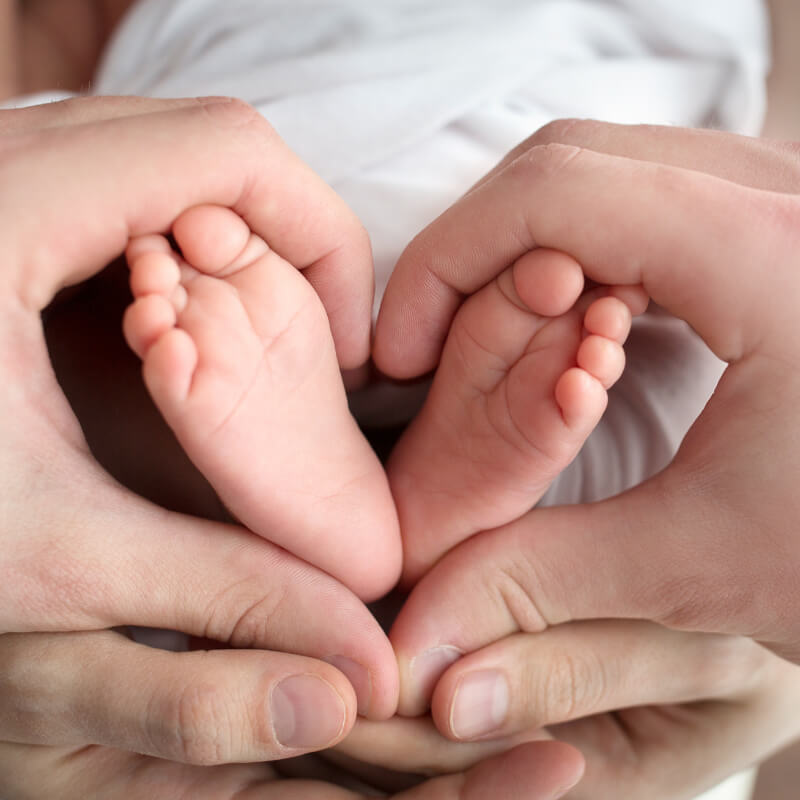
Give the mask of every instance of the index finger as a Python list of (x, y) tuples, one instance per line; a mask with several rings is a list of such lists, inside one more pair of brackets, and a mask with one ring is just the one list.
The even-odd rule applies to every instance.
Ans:
[(478, 182), (478, 186), (490, 179), (532, 147), (548, 144), (563, 144), (586, 148), (597, 152), (696, 170), (755, 188), (796, 193), (800, 188), (800, 163), (797, 144), (751, 137), (715, 130), (653, 125), (627, 125), (591, 120), (559, 119), (545, 125), (507, 154), (500, 163)]
[[(303, 774), (302, 764), (282, 762), (278, 765), (232, 765), (211, 767), (188, 767), (119, 750), (92, 748), (73, 750), (23, 746), (0, 742), (0, 791), (17, 796), (59, 797), (65, 800), (101, 796), (110, 800), (153, 797), (153, 787), (167, 787), (173, 791), (159, 796), (183, 796), (219, 800), (366, 800), (368, 796), (359, 789), (351, 790), (327, 782), (340, 776), (329, 769), (318, 779)], [(518, 747), (479, 764), (466, 772), (438, 777), (394, 796), (397, 800), (482, 800), (490, 796), (494, 800), (516, 800), (522, 796), (534, 800), (556, 800), (581, 778), (584, 760), (573, 747), (556, 742), (537, 742)], [(293, 776), (292, 780), (279, 779), (276, 768)]]
[[(793, 196), (783, 195), (770, 204), (771, 191), (758, 191), (734, 181), (762, 174), (762, 186), (784, 192), (791, 181), (775, 162), (774, 152), (741, 137), (726, 137), (726, 154), (745, 153), (740, 168), (724, 168), (728, 159), (719, 157), (708, 163), (730, 181), (696, 171), (711, 146), (707, 136), (689, 135), (685, 168), (647, 162), (647, 156), (680, 162), (684, 132), (659, 138), (658, 145), (640, 145), (631, 159), (554, 143), (530, 148), (474, 188), (419, 235), (402, 254), (386, 292), (377, 325), (374, 355), (379, 367), (395, 377), (410, 377), (434, 368), (453, 316), (465, 294), (473, 293), (527, 250), (541, 245), (566, 252), (581, 263), (589, 277), (604, 283), (644, 283), (654, 299), (693, 324), (702, 322), (711, 299), (713, 308), (734, 300), (731, 317), (738, 315), (746, 290), (740, 279), (750, 285), (770, 252), (769, 232), (777, 219), (791, 219), (797, 204)], [(640, 139), (629, 129), (600, 141), (610, 150), (619, 151)], [(729, 343), (707, 342), (725, 352)], [(760, 231), (742, 242), (742, 231)], [(714, 320), (711, 327), (718, 328), (722, 320)]]
[(341, 366), (357, 367), (368, 355), (373, 286), (371, 254), (367, 235), (358, 220), (340, 198), (293, 153), (256, 111), (240, 101), (215, 99), (172, 103), (159, 112), (148, 101), (138, 113), (131, 114), (130, 104), (116, 100), (110, 102), (111, 119), (104, 118), (95, 100), (85, 122), (73, 122), (84, 114), (79, 100), (60, 110), (57, 103), (36, 113), (66, 117), (68, 124), (48, 128), (43, 119), (36, 131), (12, 132), (7, 129), (0, 140), (0, 207), (6, 263), (21, 267), (5, 274), (29, 308), (42, 309), (60, 287), (86, 279), (120, 254), (131, 236), (167, 231), (178, 213), (196, 204), (215, 203), (233, 208), (277, 253), (303, 271), (318, 292), (327, 310)]

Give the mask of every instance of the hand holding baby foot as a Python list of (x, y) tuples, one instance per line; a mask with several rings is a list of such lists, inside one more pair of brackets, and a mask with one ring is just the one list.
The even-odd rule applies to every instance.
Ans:
[(234, 515), (253, 531), (337, 577), (365, 600), (385, 594), (396, 582), (400, 564), (400, 543), (395, 512), (383, 469), (350, 415), (325, 310), (310, 284), (229, 209), (201, 205), (179, 216), (172, 229), (181, 254), (173, 252), (163, 236), (134, 240), (127, 250), (135, 301), (126, 314), (124, 330), (131, 347), (142, 357), (147, 388), (182, 445)]
[(454, 319), (427, 401), (394, 450), (387, 468), (399, 512), (403, 534), (405, 580), (412, 583), (450, 548), (476, 533), (510, 522), (529, 510), (574, 457), (606, 408), (607, 391), (619, 377), (625, 362), (622, 346), (630, 329), (632, 310), (639, 314), (648, 303), (641, 290), (617, 290), (630, 306), (614, 295), (613, 290), (596, 288), (581, 296), (584, 276), (579, 265), (563, 253), (538, 249), (521, 257), (515, 264), (465, 302)]
[[(121, 254), (130, 238), (166, 231), (183, 210), (209, 202), (234, 207), (251, 228), (319, 285), (342, 363), (354, 365), (366, 358), (371, 307), (370, 252), (361, 227), (335, 194), (292, 155), (253, 109), (233, 101), (116, 99), (79, 101), (0, 113), (0, 231), (4, 254), (0, 286), (0, 369), (4, 390), (0, 396), (0, 482), (3, 504), (0, 556), (0, 626), (3, 666), (0, 670), (0, 739), (79, 748), (100, 744), (196, 764), (269, 760), (324, 747), (344, 737), (359, 711), (382, 718), (394, 712), (397, 690), (396, 664), (387, 639), (362, 603), (336, 580), (245, 530), (168, 512), (131, 493), (111, 479), (92, 458), (79, 424), (54, 378), (43, 333), (42, 312), (61, 288), (85, 280)], [(167, 653), (140, 646), (109, 629), (128, 625), (166, 628), (220, 640), (242, 649), (206, 653)], [(164, 403), (178, 403), (187, 387), (164, 383)], [(167, 344), (160, 352), (179, 359), (188, 352)], [(185, 381), (188, 362), (179, 362), (178, 380)], [(213, 154), (215, 170), (197, 170)], [(246, 330), (238, 330), (243, 346), (251, 344)]]
[[(506, 549), (510, 580), (507, 614), (540, 628), (580, 619), (619, 618), (651, 620), (676, 629), (746, 634), (792, 660), (800, 661), (800, 607), (796, 601), (800, 554), (796, 533), (800, 512), (796, 490), (800, 353), (794, 332), (800, 295), (797, 254), (800, 182), (796, 146), (706, 132), (574, 122), (547, 127), (415, 240), (402, 257), (389, 285), (376, 332), (376, 359), (386, 372), (407, 377), (435, 365), (446, 331), (463, 295), (503, 271), (504, 266), (536, 246), (556, 248), (573, 256), (594, 281), (642, 286), (658, 305), (690, 323), (714, 353), (729, 364), (715, 392), (670, 465), (649, 481), (615, 498), (594, 505), (537, 510), (491, 534), (498, 553)], [(462, 629), (458, 611), (449, 609), (437, 620), (421, 617), (429, 630)], [(482, 567), (482, 554), (477, 545), (461, 568), (463, 578)], [(413, 319), (421, 335), (411, 338), (404, 330)], [(494, 564), (501, 582), (504, 565)], [(434, 284), (439, 291), (420, 292)]]

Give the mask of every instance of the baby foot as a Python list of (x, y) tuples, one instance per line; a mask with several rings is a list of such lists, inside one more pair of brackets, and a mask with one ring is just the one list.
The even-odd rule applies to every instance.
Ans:
[(127, 249), (134, 300), (124, 318), (125, 339), (143, 360), (144, 378), (151, 396), (185, 450), (235, 516), (256, 533), (334, 575), (366, 600), (388, 592), (399, 575), (401, 552), (397, 520), (384, 471), (349, 413), (327, 317), (319, 298), (300, 272), (280, 257), (230, 209), (202, 205), (185, 212), (172, 226), (180, 257), (164, 237), (150, 236), (134, 240)]
[(630, 329), (632, 312), (642, 313), (648, 302), (641, 288), (593, 289), (581, 296), (583, 276), (580, 266), (565, 254), (538, 249), (525, 256), (465, 302), (454, 320), (426, 403), (392, 453), (387, 469), (400, 520), (404, 551), (404, 582), (412, 583), (449, 549), (475, 533), (508, 523), (530, 509), (574, 457), (603, 414), (607, 401), (606, 390), (620, 377), (625, 363), (622, 345)]

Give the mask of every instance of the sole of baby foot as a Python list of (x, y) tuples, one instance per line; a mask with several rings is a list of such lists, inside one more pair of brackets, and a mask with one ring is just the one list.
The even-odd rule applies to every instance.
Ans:
[(320, 300), (300, 272), (277, 255), (230, 210), (217, 207), (198, 207), (183, 214), (174, 224), (173, 235), (181, 252), (173, 252), (165, 238), (132, 243), (128, 251), (135, 299), (123, 320), (128, 343), (142, 358), (145, 381), (152, 398), (191, 459), (210, 482), (233, 514), (251, 530), (337, 577), (365, 600), (388, 592), (399, 574), (401, 553), (396, 515), (384, 471), (350, 415), (327, 319)]
[[(558, 474), (570, 463), (601, 418), (607, 403), (607, 389), (621, 376), (625, 360), (622, 345), (631, 327), (631, 308), (605, 288), (595, 288), (575, 300), (581, 285), (569, 282), (577, 267), (566, 255), (539, 251), (537, 259), (523, 259), (468, 300), (456, 316), (425, 406), (401, 439), (387, 466), (399, 513), (404, 545), (403, 583), (411, 584), (448, 550), (475, 533), (508, 523), (532, 508)], [(549, 308), (568, 307), (560, 316), (546, 317), (530, 311), (530, 305), (538, 305), (546, 284), (566, 287), (561, 298), (556, 290), (546, 299)], [(634, 304), (636, 311), (643, 305), (637, 295)], [(543, 266), (550, 272), (545, 281), (541, 273)]]

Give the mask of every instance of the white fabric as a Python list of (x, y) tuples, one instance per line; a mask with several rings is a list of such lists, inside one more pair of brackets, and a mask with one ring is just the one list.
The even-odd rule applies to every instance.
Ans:
[[(375, 255), (379, 301), (392, 268), (404, 245), (517, 143), (554, 117), (581, 116), (613, 121), (708, 126), (756, 134), (763, 116), (768, 59), (766, 14), (759, 0), (330, 0), (141, 0), (125, 20), (107, 50), (93, 89), (94, 93), (163, 96), (233, 94), (255, 105), (294, 149), (348, 201), (370, 231)], [(639, 322), (628, 350), (628, 366), (600, 426), (543, 500), (544, 504), (594, 500), (620, 491), (665, 466), (710, 393), (722, 368), (682, 323), (655, 314)], [(352, 402), (361, 418), (374, 423), (408, 418), (423, 393), (383, 386), (360, 393)], [(736, 778), (715, 790), (712, 800), (737, 800), (749, 796), (750, 777)]]
[(98, 71), (94, 92), (161, 96), (232, 94), (246, 99), (264, 114), (293, 149), (345, 197), (370, 231), (375, 251), (379, 299), (397, 255), (412, 236), (450, 204), (508, 150), (550, 119), (567, 116), (593, 117), (612, 121), (713, 126), (750, 133), (758, 132), (764, 108), (764, 78), (767, 65), (767, 20), (759, 0), (476, 0), (142, 0), (122, 25)]

